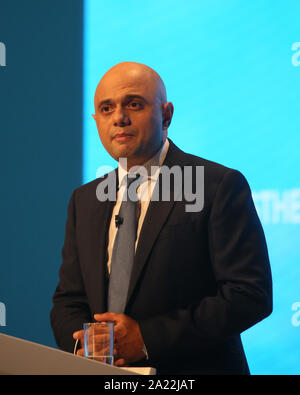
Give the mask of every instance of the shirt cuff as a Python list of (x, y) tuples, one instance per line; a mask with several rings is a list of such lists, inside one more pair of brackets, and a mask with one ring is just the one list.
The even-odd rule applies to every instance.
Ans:
[(145, 355), (146, 360), (150, 359), (149, 358), (147, 350), (145, 344), (143, 344), (142, 351)]

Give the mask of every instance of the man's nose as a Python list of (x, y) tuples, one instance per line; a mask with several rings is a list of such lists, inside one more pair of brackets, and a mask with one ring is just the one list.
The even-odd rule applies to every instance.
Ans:
[(120, 107), (117, 107), (114, 113), (114, 126), (122, 127), (130, 125), (130, 119), (127, 113), (124, 108)]

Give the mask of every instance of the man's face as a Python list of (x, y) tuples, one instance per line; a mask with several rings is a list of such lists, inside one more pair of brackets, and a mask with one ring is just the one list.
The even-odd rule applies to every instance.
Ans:
[(163, 99), (159, 83), (149, 70), (132, 65), (127, 66), (125, 65), (118, 66), (110, 70), (102, 79), (96, 90), (95, 99), (95, 114), (94, 118), (96, 122), (100, 139), (103, 145), (108, 152), (114, 159), (127, 158), (128, 168), (145, 163), (149, 159), (155, 154), (160, 147), (167, 134), (166, 117), (171, 119), (172, 113), (170, 107), (171, 103), (163, 103)]

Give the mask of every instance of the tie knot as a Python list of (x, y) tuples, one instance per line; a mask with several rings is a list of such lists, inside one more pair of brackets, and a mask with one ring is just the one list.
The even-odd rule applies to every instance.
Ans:
[[(125, 181), (127, 189), (129, 188), (132, 183), (140, 178), (140, 174), (138, 173), (130, 173), (125, 176)], [(137, 188), (139, 185), (138, 183)]]
[(126, 185), (126, 190), (123, 201), (124, 200), (128, 200), (132, 202), (137, 202), (138, 199), (137, 194), (137, 188), (139, 187), (141, 179), (138, 183), (132, 184), (139, 179), (140, 179), (140, 174), (132, 174), (134, 173), (130, 174), (126, 175), (125, 183)]

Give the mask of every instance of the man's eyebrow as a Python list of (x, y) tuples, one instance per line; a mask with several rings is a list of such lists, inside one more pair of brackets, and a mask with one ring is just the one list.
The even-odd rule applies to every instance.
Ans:
[(129, 94), (125, 96), (125, 101), (127, 101), (133, 99), (139, 99), (145, 102), (148, 102), (145, 97), (138, 94)]
[(106, 100), (102, 100), (98, 105), (98, 109), (99, 108), (104, 104), (110, 104), (112, 102), (111, 99), (104, 99)]
[[(125, 96), (122, 101), (124, 102), (128, 102), (130, 100), (135, 99), (139, 99), (147, 103), (149, 103), (148, 102), (144, 96), (137, 94), (129, 94)], [(105, 104), (110, 104), (114, 101), (113, 100), (108, 98), (103, 100), (98, 104), (98, 108)]]

